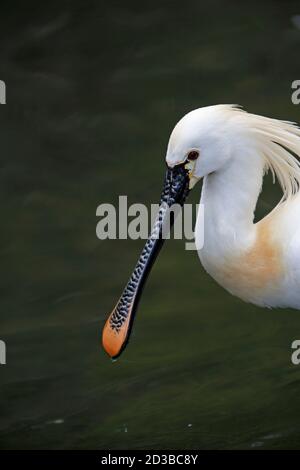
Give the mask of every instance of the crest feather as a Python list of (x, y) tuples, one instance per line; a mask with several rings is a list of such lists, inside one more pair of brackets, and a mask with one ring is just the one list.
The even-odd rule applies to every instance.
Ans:
[(257, 150), (262, 154), (265, 160), (265, 167), (266, 171), (270, 170), (273, 176), (273, 183), (276, 177), (283, 191), (283, 197), (281, 202), (290, 198), (295, 194), (299, 192), (300, 184), (300, 161), (297, 159), (300, 158), (300, 129), (297, 124), (292, 122), (279, 120), (262, 116), (251, 114), (233, 105), (225, 105), (227, 109), (239, 114), (246, 125), (248, 131), (255, 135), (256, 139)]

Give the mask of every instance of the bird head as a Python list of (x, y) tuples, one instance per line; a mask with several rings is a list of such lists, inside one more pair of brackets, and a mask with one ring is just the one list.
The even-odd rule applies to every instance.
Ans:
[(221, 105), (216, 105), (197, 109), (185, 115), (176, 125), (171, 134), (168, 145), (166, 157), (166, 161), (169, 168), (173, 168), (182, 163), (188, 171), (189, 185), (190, 189), (202, 178), (222, 168), (231, 159), (232, 139), (228, 138), (231, 125), (229, 115), (226, 111), (228, 107)]

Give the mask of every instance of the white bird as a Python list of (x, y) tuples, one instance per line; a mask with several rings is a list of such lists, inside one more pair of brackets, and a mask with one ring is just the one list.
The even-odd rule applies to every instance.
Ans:
[[(248, 113), (233, 105), (217, 105), (197, 109), (184, 116), (176, 125), (170, 137), (166, 158), (168, 169), (161, 201), (161, 212), (155, 228), (160, 227), (164, 216), (164, 207), (176, 202), (184, 203), (188, 185), (190, 190), (203, 177), (203, 184), (200, 202), (204, 208), (204, 227), (200, 226), (203, 220), (198, 217), (195, 229), (196, 246), (204, 234), (204, 244), (198, 252), (203, 267), (218, 283), (232, 294), (248, 302), (265, 307), (288, 307), (300, 309), (300, 164), (296, 156), (300, 156), (300, 130), (295, 124)], [(150, 237), (133, 274), (126, 287), (120, 300), (107, 321), (103, 333), (104, 348), (113, 357), (117, 357), (124, 348), (128, 340), (141, 289), (162, 241)], [(278, 180), (283, 192), (282, 200), (268, 215), (254, 224), (254, 215), (264, 176), (269, 169)]]

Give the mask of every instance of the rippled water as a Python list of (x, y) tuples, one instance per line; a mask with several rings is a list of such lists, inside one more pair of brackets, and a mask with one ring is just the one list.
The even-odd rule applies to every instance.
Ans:
[[(290, 364), (291, 341), (300, 338), (300, 312), (289, 310), (264, 310), (246, 304), (230, 296), (205, 274), (194, 252), (185, 251), (182, 240), (167, 243), (155, 267), (143, 297), (130, 346), (118, 362), (112, 363), (100, 348), (100, 333), (105, 317), (118, 298), (143, 244), (139, 241), (100, 241), (95, 237), (96, 207), (103, 202), (117, 203), (119, 195), (128, 194), (128, 202), (158, 202), (164, 170), (163, 160), (168, 136), (176, 121), (191, 108), (216, 103), (239, 103), (251, 111), (300, 122), (300, 107), (291, 105), (291, 81), (300, 78), (299, 52), (300, 32), (297, 17), (300, 13), (299, 2), (221, 2), (166, 2), (146, 7), (138, 2), (109, 2), (105, 7), (95, 1), (54, 1), (40, 3), (30, 0), (17, 8), (11, 3), (1, 7), (1, 78), (7, 83), (7, 105), (0, 108), (1, 140), (0, 200), (2, 219), (1, 242), (1, 309), (0, 338), (7, 342), (7, 365), (0, 368), (0, 448), (180, 448), (229, 449), (300, 448), (300, 368)], [(260, 202), (259, 216), (271, 208), (279, 193), (268, 184)], [(198, 202), (200, 188), (196, 188), (190, 200)]]

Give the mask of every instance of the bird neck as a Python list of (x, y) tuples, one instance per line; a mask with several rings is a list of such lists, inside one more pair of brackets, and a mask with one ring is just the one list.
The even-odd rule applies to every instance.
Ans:
[(233, 158), (226, 167), (207, 176), (204, 179), (201, 198), (201, 202), (204, 206), (204, 248), (212, 249), (218, 257), (217, 245), (223, 251), (249, 245), (255, 236), (255, 227), (253, 223), (255, 210), (259, 194), (261, 190), (264, 170), (264, 163), (263, 159), (260, 155), (246, 154), (240, 157)]

